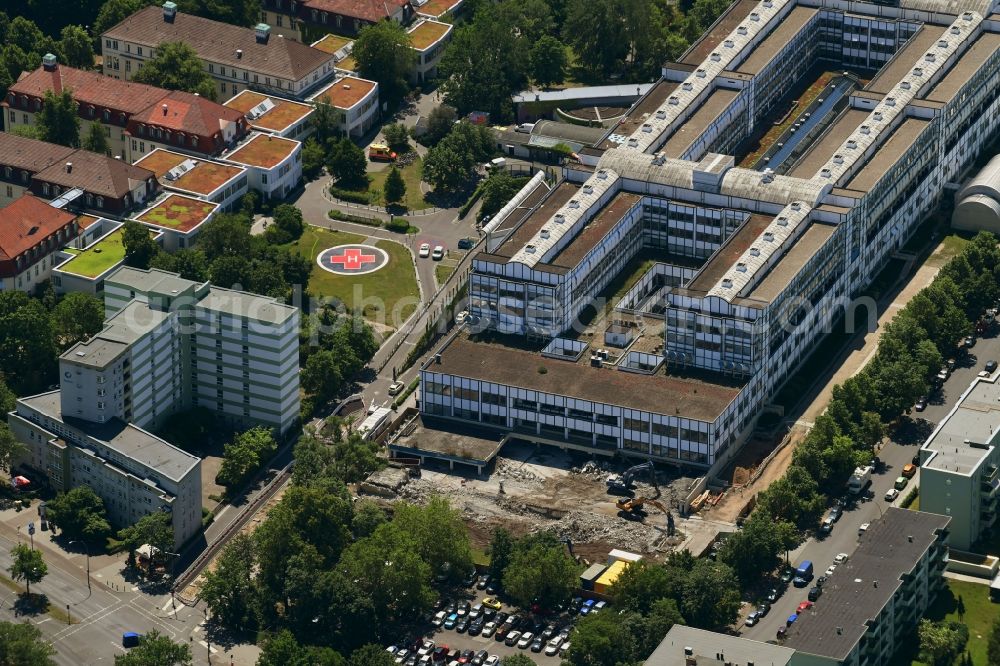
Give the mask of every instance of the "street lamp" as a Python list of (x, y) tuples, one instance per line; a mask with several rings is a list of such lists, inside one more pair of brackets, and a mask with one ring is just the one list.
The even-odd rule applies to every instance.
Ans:
[(87, 582), (88, 590), (91, 590), (90, 569), (89, 552), (89, 548), (88, 544), (84, 541), (78, 540), (70, 540), (67, 545), (71, 545), (75, 543), (82, 543), (84, 546), (86, 557), (86, 578)]

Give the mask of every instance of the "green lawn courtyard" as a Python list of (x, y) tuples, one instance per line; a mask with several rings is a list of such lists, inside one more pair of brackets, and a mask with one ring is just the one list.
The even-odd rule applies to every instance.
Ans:
[[(412, 163), (399, 169), (406, 186), (406, 191), (402, 205), (409, 210), (422, 210), (432, 206), (425, 201), (421, 188), (422, 163), (419, 157), (415, 157)], [(386, 205), (383, 195), (385, 181), (392, 167), (387, 167), (385, 170), (369, 173), (370, 181), (368, 189), (373, 195), (372, 204), (382, 206)]]
[[(311, 274), (308, 290), (313, 297), (333, 297), (343, 302), (351, 312), (363, 306), (363, 314), (366, 319), (397, 328), (414, 312), (419, 301), (419, 291), (412, 256), (407, 247), (395, 242), (380, 239), (374, 244), (389, 254), (389, 263), (383, 268), (373, 273), (354, 276), (337, 275), (316, 266)], [(301, 238), (290, 247), (314, 263), (319, 253), (326, 249), (340, 245), (361, 243), (366, 239), (363, 235), (334, 231), (308, 225)]]

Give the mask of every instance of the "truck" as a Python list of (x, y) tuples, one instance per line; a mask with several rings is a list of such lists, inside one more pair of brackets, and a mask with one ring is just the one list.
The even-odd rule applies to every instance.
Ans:
[(860, 495), (871, 483), (871, 477), (873, 470), (871, 466), (857, 467), (849, 480), (847, 486), (849, 492), (853, 495)]
[(364, 440), (375, 440), (390, 423), (392, 412), (391, 408), (385, 407), (380, 407), (373, 410), (358, 427), (358, 432)]
[(813, 577), (813, 563), (809, 560), (803, 560), (798, 566), (795, 571), (795, 576), (793, 580), (793, 585), (796, 587), (805, 587)]

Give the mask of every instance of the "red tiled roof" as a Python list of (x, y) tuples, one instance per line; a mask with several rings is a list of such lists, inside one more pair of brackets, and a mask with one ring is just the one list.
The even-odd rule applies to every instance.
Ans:
[(74, 220), (76, 216), (63, 210), (55, 208), (27, 193), (0, 210), (0, 259), (10, 260), (15, 258)]
[(305, 0), (303, 6), (309, 9), (314, 9), (373, 22), (377, 22), (388, 18), (399, 8), (410, 4), (409, 0)]
[(35, 179), (69, 188), (78, 188), (95, 195), (116, 199), (120, 199), (156, 174), (151, 171), (114, 158), (84, 150), (76, 150), (65, 160), (72, 163), (72, 169), (67, 171), (65, 164), (55, 164), (36, 174)]
[(171, 91), (155, 103), (132, 117), (133, 121), (148, 124), (205, 137), (210, 137), (219, 132), (224, 124), (239, 122), (243, 117), (240, 112), (194, 94), (178, 91)]
[(23, 169), (33, 174), (46, 168), (53, 164), (65, 162), (66, 158), (72, 154), (75, 149), (60, 145), (23, 137), (6, 132), (0, 132), (0, 166), (8, 166), (14, 169)]
[(81, 104), (91, 104), (97, 107), (105, 107), (131, 114), (138, 113), (156, 102), (163, 97), (166, 91), (153, 86), (117, 79), (96, 73), (59, 65), (51, 71), (39, 66), (35, 71), (22, 73), (17, 82), (9, 88), (9, 92), (37, 97), (43, 97), (46, 91), (51, 90), (58, 93), (67, 88), (71, 89), (75, 100)]
[[(267, 43), (257, 42), (255, 30), (178, 12), (172, 22), (165, 21), (161, 7), (154, 6), (138, 11), (104, 33), (104, 37), (154, 47), (166, 42), (182, 41), (191, 46), (201, 59), (244, 69), (264, 75), (295, 81), (301, 80), (332, 60), (332, 56), (302, 43), (279, 37), (280, 29), (273, 29)], [(238, 57), (237, 50), (243, 53)]]

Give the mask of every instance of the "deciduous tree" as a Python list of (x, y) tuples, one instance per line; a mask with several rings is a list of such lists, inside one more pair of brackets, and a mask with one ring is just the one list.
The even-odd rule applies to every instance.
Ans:
[(110, 145), (108, 141), (105, 127), (99, 120), (93, 121), (82, 142), (82, 147), (87, 150), (103, 155), (107, 155), (110, 151)]
[(8, 664), (12, 666), (55, 666), (55, 662), (50, 658), (57, 653), (50, 643), (44, 640), (41, 632), (36, 625), (28, 623), (16, 623), (0, 621), (0, 664)]
[(58, 302), (52, 312), (52, 326), (57, 344), (61, 349), (66, 349), (79, 341), (94, 335), (102, 330), (104, 323), (104, 307), (102, 302), (92, 295), (82, 292), (74, 292), (68, 294)]
[(401, 503), (396, 506), (393, 524), (400, 530), (410, 536), (417, 545), (417, 552), (424, 561), (436, 568), (434, 574), (446, 574), (453, 580), (464, 578), (473, 569), (471, 549), (467, 530), (460, 511), (452, 507), (446, 498), (434, 495), (425, 506)]
[(138, 645), (132, 648), (126, 654), (119, 654), (115, 656), (115, 666), (189, 666), (192, 662), (192, 656), (190, 646), (185, 644), (176, 643), (166, 636), (161, 634), (156, 630), (152, 630), (140, 637)]
[(566, 46), (555, 37), (548, 35), (544, 35), (532, 46), (529, 57), (530, 75), (537, 85), (545, 87), (564, 81), (567, 62)]
[(504, 572), (503, 581), (504, 590), (520, 607), (529, 608), (536, 603), (544, 609), (550, 609), (569, 600), (577, 582), (576, 564), (566, 552), (565, 546), (551, 533), (543, 532), (520, 539), (515, 547), (511, 562)]
[(216, 100), (216, 87), (213, 80), (205, 69), (203, 63), (191, 46), (183, 42), (166, 42), (159, 45), (155, 57), (146, 61), (142, 69), (133, 74), (134, 81), (168, 89), (196, 93), (210, 100)]
[(267, 427), (259, 426), (236, 435), (231, 443), (225, 444), (223, 460), (216, 478), (217, 482), (231, 489), (237, 488), (262, 466), (277, 450), (277, 444), (271, 431)]
[(38, 139), (49, 142), (75, 148), (80, 146), (80, 121), (77, 111), (78, 106), (69, 88), (63, 88), (58, 94), (50, 90), (45, 91), (41, 109), (35, 114), (34, 123), (34, 130)]
[(56, 350), (50, 317), (41, 302), (19, 290), (0, 291), (0, 366), (9, 385), (17, 394), (26, 395), (39, 391), (55, 379), (56, 361)]
[(135, 220), (126, 220), (123, 230), (122, 241), (125, 251), (125, 264), (134, 268), (145, 269), (149, 267), (151, 261), (160, 250), (150, 233), (149, 229)]
[(254, 579), (255, 568), (257, 564), (255, 545), (252, 537), (245, 534), (238, 534), (225, 547), (220, 555), (215, 569), (205, 573), (205, 580), (201, 590), (201, 597), (206, 603), (214, 618), (225, 626), (244, 631), (252, 630), (256, 627), (259, 600)]
[(352, 54), (358, 65), (359, 73), (365, 78), (379, 82), (380, 99), (388, 103), (389, 108), (394, 108), (406, 93), (408, 76), (416, 55), (411, 46), (410, 36), (402, 25), (394, 21), (380, 21), (362, 29), (354, 43)]
[(30, 584), (40, 582), (47, 574), (47, 566), (43, 559), (41, 551), (31, 548), (26, 543), (17, 543), (10, 552), (12, 562), (8, 570), (14, 580), (19, 582), (24, 580), (26, 587), (26, 594), (30, 596)]
[(81, 485), (59, 495), (47, 502), (47, 515), (50, 522), (60, 528), (64, 536), (70, 539), (79, 539), (91, 544), (103, 546), (103, 542), (111, 532), (111, 527), (103, 500), (89, 486)]
[(363, 186), (367, 181), (366, 171), (367, 167), (367, 160), (363, 150), (347, 138), (343, 138), (333, 142), (328, 153), (326, 166), (329, 172), (337, 181), (339, 186), (351, 188)]

